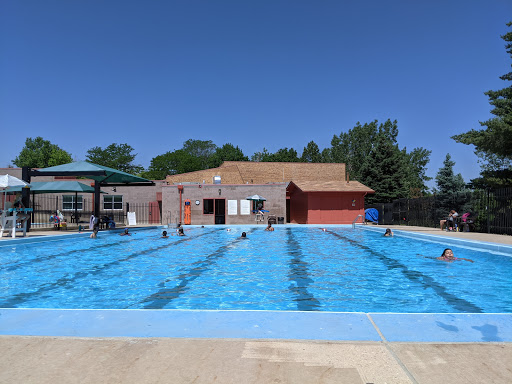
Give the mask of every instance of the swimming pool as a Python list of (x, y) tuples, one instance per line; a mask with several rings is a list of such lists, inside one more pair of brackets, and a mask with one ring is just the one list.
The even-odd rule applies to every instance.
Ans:
[[(275, 232), (265, 232), (262, 227), (237, 227), (228, 232), (224, 226), (186, 228), (187, 237), (170, 236), (167, 240), (160, 238), (162, 229), (138, 230), (131, 236), (121, 236), (117, 233), (103, 231), (95, 241), (85, 236), (52, 241), (0, 245), (0, 308), (140, 309), (214, 309), (424, 313), (512, 313), (512, 257), (496, 252), (488, 252), (460, 246), (451, 246), (456, 256), (473, 259), (475, 263), (462, 261), (447, 263), (430, 258), (440, 255), (446, 245), (398, 235), (393, 238), (382, 238), (382, 232), (348, 227), (328, 227), (323, 231), (317, 227), (301, 227), (277, 226)], [(248, 239), (240, 239), (241, 230), (248, 232)]]

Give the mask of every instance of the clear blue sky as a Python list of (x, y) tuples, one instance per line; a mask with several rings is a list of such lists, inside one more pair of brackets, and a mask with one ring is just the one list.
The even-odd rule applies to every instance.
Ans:
[(147, 167), (153, 157), (180, 148), (186, 139), (211, 140), (219, 146), (229, 142), (238, 146), (249, 156), (265, 147), (272, 152), (284, 147), (293, 147), (300, 153), (309, 141), (314, 140), (322, 149), (329, 145), (333, 136), (349, 130), (358, 122), (384, 121), (388, 118), (398, 121), (400, 147), (423, 147), (433, 151), (427, 174), (434, 177), (449, 151), (456, 162), (455, 171), (461, 173), (466, 181), (480, 173), (473, 147), (455, 143), (450, 137), (475, 127), (491, 116), (485, 91), (507, 86), (499, 77), (510, 70), (510, 60), (500, 36), (507, 32), (506, 23), (512, 19), (512, 0), (443, 1), (373, 0), (361, 2), (334, 0), (185, 1), (7, 0), (2, 2), (0, 17), (0, 128), (1, 134), (0, 167), (6, 167), (21, 150), (27, 137), (41, 136), (71, 153), (76, 160), (83, 160), (88, 149), (95, 146), (104, 147), (114, 142), (131, 144), (137, 154), (135, 162)]

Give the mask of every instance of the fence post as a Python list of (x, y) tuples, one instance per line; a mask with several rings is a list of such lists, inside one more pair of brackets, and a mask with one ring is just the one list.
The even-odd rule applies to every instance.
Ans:
[(410, 220), (410, 199), (407, 199), (407, 220), (406, 225), (409, 226)]
[(487, 189), (487, 203), (486, 207), (487, 215), (487, 232), (490, 233), (490, 217), (489, 213), (490, 209), (489, 204), (490, 206), (490, 191), (491, 190)]

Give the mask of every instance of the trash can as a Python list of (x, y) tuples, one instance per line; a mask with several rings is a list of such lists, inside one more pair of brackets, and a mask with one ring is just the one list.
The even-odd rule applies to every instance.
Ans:
[(278, 217), (278, 224), (284, 224), (284, 217)]

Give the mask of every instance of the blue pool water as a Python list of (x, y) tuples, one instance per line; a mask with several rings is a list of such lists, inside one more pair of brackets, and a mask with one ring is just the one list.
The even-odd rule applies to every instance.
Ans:
[[(462, 261), (447, 263), (433, 259), (441, 254), (446, 245), (397, 235), (393, 238), (383, 238), (382, 232), (348, 227), (328, 227), (325, 232), (316, 227), (294, 227), (276, 226), (275, 232), (265, 232), (262, 227), (237, 227), (228, 232), (224, 226), (186, 228), (187, 237), (170, 236), (167, 240), (160, 238), (161, 230), (136, 230), (132, 236), (121, 236), (117, 233), (101, 232), (97, 240), (84, 237), (66, 237), (62, 240), (0, 245), (0, 308), (145, 309), (230, 309), (365, 312), (450, 313), (512, 313), (512, 256), (451, 245), (456, 257), (474, 259), (474, 263)], [(241, 230), (248, 232), (248, 239), (240, 239)]]

